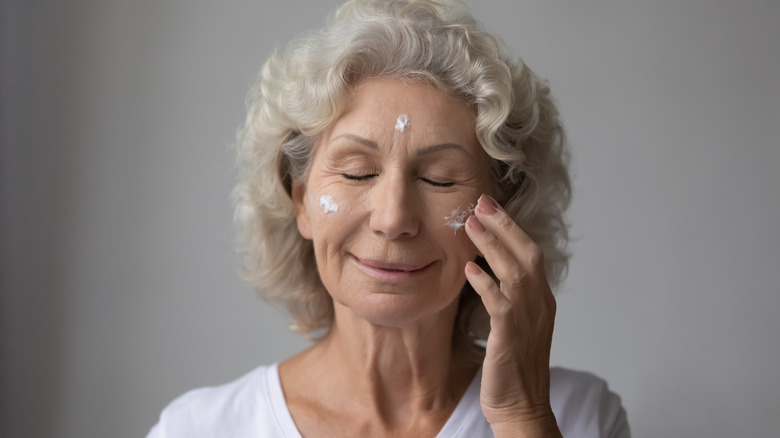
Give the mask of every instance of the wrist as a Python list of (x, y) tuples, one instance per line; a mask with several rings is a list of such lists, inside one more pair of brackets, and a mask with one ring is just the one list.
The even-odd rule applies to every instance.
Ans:
[(560, 438), (561, 434), (554, 414), (551, 413), (542, 417), (515, 421), (507, 421), (492, 423), (490, 425), (495, 438)]
[(544, 438), (561, 437), (556, 418), (551, 408), (548, 404), (542, 408), (530, 410), (528, 410), (520, 414), (516, 412), (503, 418), (499, 419), (494, 418), (490, 423), (495, 438), (521, 437), (524, 438)]

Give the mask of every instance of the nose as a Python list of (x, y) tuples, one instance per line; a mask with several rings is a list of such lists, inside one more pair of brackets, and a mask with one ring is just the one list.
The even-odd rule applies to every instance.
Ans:
[(373, 232), (380, 234), (391, 240), (413, 237), (419, 232), (421, 211), (422, 207), (420, 197), (414, 184), (402, 175), (386, 172), (378, 177), (379, 180), (372, 190), (370, 202), (371, 206), (370, 227)]

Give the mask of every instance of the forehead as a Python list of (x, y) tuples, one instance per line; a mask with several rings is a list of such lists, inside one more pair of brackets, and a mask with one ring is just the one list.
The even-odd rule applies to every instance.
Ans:
[[(374, 78), (360, 81), (354, 89), (344, 113), (333, 126), (338, 130), (358, 130), (364, 134), (401, 136), (406, 135), (411, 138), (435, 140), (451, 139), (477, 144), (475, 132), (475, 117), (471, 109), (459, 99), (446, 94), (434, 86), (421, 81)], [(395, 129), (398, 117), (402, 115), (408, 115), (409, 129), (400, 133)]]

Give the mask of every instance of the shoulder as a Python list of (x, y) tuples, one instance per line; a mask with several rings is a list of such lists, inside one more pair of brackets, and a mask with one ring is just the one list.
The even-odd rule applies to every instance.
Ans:
[(233, 381), (222, 385), (196, 389), (186, 392), (167, 405), (161, 413), (158, 424), (153, 427), (147, 438), (210, 437), (233, 436), (251, 436), (257, 432), (256, 425), (266, 423), (261, 417), (270, 413), (269, 399), (267, 395), (270, 374), (275, 373), (275, 366), (261, 366)]
[(551, 387), (550, 392), (551, 404), (563, 436), (584, 437), (629, 438), (630, 434), (625, 411), (622, 406), (620, 397), (610, 390), (606, 381), (591, 373), (556, 367), (552, 367), (551, 372)]

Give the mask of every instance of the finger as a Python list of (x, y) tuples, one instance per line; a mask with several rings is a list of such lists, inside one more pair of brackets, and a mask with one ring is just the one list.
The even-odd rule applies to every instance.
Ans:
[[(518, 319), (515, 314), (515, 310), (512, 303), (501, 291), (493, 278), (474, 262), (468, 262), (465, 269), (466, 275), (469, 282), (480, 297), (490, 319), (490, 332), (488, 343), (493, 345), (492, 351), (493, 360), (513, 360), (517, 358), (516, 347), (519, 343), (529, 341), (518, 335), (522, 333), (527, 335), (533, 332), (528, 328), (520, 328), (519, 324), (527, 325), (530, 320), (528, 316)], [(515, 346), (510, 348), (510, 344)]]
[(466, 230), (467, 234), (488, 263), (493, 272), (500, 282), (500, 291), (511, 299), (529, 280), (527, 273), (511, 252), (509, 252), (504, 244), (491, 232), (485, 229), (480, 220), (474, 216), (470, 216), (466, 223)]
[(495, 236), (512, 256), (515, 260), (519, 261), (524, 270), (536, 275), (543, 273), (544, 267), (543, 254), (540, 248), (531, 238), (498, 204), (490, 195), (483, 194), (479, 199), (475, 210), (475, 214), (484, 228)]
[(476, 292), (481, 298), (489, 315), (494, 317), (503, 313), (512, 305), (507, 298), (500, 290), (494, 279), (480, 267), (476, 263), (469, 261), (465, 268), (465, 273), (468, 280)]

